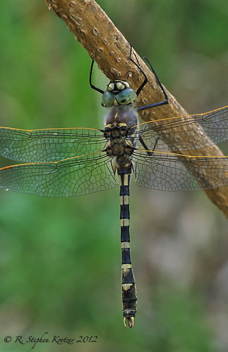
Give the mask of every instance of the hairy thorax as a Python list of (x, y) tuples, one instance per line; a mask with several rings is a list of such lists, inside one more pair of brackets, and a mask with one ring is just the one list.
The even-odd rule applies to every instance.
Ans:
[(136, 125), (138, 121), (137, 113), (134, 108), (129, 109), (125, 107), (122, 108), (118, 107), (118, 109), (112, 108), (106, 116), (105, 123), (104, 135), (107, 140), (105, 147), (105, 151), (109, 157), (113, 158), (112, 164), (116, 167), (123, 168), (131, 164), (130, 160), (136, 146), (135, 134), (136, 130), (131, 127)]

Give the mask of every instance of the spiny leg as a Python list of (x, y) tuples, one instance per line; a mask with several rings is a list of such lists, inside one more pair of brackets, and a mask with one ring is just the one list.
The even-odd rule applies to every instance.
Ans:
[(129, 186), (131, 170), (131, 166), (123, 168), (122, 169), (118, 168), (118, 173), (120, 181), (120, 210), (121, 232), (121, 239), (122, 261), (122, 302), (124, 322), (125, 327), (129, 326), (129, 328), (134, 327), (134, 323), (136, 311), (137, 302), (136, 289), (136, 285), (133, 271), (131, 262), (130, 245), (129, 220), (130, 220), (129, 203)]
[(152, 151), (150, 151), (142, 138), (140, 134), (139, 136), (139, 140), (142, 145), (146, 151), (148, 156), (153, 156), (155, 150), (158, 142), (160, 138), (161, 137), (157, 137), (154, 144)]
[(104, 93), (104, 91), (97, 87), (92, 84), (92, 76), (94, 63), (94, 59), (92, 59), (92, 61), (90, 71), (89, 81), (91, 88), (97, 91), (102, 94)]
[(164, 95), (165, 98), (166, 99), (160, 102), (147, 105), (139, 107), (137, 110), (138, 111), (144, 110), (150, 108), (152, 108), (158, 106), (165, 105), (169, 103), (168, 101), (168, 97), (166, 92), (161, 82), (152, 66), (149, 60), (145, 57), (143, 57), (144, 61), (146, 61), (148, 64), (156, 79), (158, 84), (160, 87)]
[[(147, 62), (157, 81), (157, 82), (161, 89), (164, 95), (165, 98), (166, 99), (160, 102), (142, 106), (137, 109), (137, 111), (139, 111), (154, 107), (163, 105), (168, 104), (168, 98), (166, 92), (159, 79), (156, 73), (148, 59), (145, 57), (142, 58)], [(136, 66), (141, 72), (144, 76), (144, 80), (136, 92), (137, 96), (138, 96), (143, 88), (147, 83), (148, 81), (147, 77), (145, 73), (139, 65), (132, 57), (132, 45), (130, 45), (130, 59)]]
[(141, 72), (144, 76), (144, 80), (140, 86), (137, 90), (136, 95), (137, 93), (137, 97), (138, 96), (143, 88), (147, 82), (148, 82), (147, 77), (145, 73), (139, 65), (140, 64), (135, 63), (137, 62), (133, 60), (132, 55), (132, 46), (130, 43), (130, 59), (136, 66)]

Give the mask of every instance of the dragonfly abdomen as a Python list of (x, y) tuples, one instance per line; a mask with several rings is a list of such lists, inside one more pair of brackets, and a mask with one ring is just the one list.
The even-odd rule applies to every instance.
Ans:
[(124, 322), (125, 328), (128, 324), (129, 328), (134, 327), (134, 322), (136, 311), (137, 304), (136, 287), (131, 261), (130, 244), (130, 240), (129, 223), (130, 219), (129, 202), (129, 185), (132, 166), (131, 164), (122, 168), (117, 166), (120, 183), (120, 211), (121, 233), (121, 239), (122, 261), (122, 302)]

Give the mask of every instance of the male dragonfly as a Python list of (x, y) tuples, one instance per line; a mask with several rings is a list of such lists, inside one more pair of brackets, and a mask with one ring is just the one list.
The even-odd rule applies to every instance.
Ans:
[[(228, 157), (187, 156), (176, 152), (180, 150), (192, 150), (214, 142), (219, 142), (228, 138), (228, 106), (207, 113), (188, 116), (188, 121), (184, 120), (182, 116), (138, 124), (138, 111), (163, 105), (168, 103), (167, 95), (163, 87), (150, 64), (149, 64), (164, 95), (164, 100), (160, 102), (135, 108), (135, 103), (138, 96), (147, 82), (147, 77), (141, 68), (133, 59), (131, 54), (130, 59), (137, 67), (145, 79), (136, 92), (129, 86), (128, 82), (120, 80), (110, 81), (105, 92), (92, 84), (93, 61), (90, 73), (90, 86), (102, 94), (102, 104), (106, 111), (103, 130), (90, 128), (45, 129), (35, 130), (25, 130), (2, 127), (0, 131), (0, 155), (24, 163), (0, 168), (0, 189), (34, 194), (49, 197), (61, 197), (78, 196), (113, 188), (120, 184), (120, 213), (121, 235), (122, 265), (122, 302), (124, 326), (134, 327), (137, 302), (136, 286), (131, 262), (129, 224), (130, 215), (129, 210), (129, 187), (131, 174), (133, 173), (137, 185), (155, 189), (172, 191), (181, 190), (194, 190), (215, 188), (228, 184)], [(210, 138), (201, 140), (192, 138), (192, 126), (197, 123)], [(179, 133), (187, 138), (178, 146), (174, 134), (176, 127)], [(206, 181), (204, 175), (206, 170), (210, 171), (210, 182)]]

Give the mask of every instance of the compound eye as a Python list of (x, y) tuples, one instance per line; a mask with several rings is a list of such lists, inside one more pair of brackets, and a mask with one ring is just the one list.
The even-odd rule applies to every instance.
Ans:
[(102, 96), (102, 105), (106, 107), (112, 106), (114, 103), (115, 97), (111, 92), (107, 91), (105, 91)]
[(116, 99), (120, 105), (126, 105), (134, 102), (137, 98), (137, 96), (134, 90), (130, 88), (126, 88), (128, 89), (125, 89), (116, 95)]

